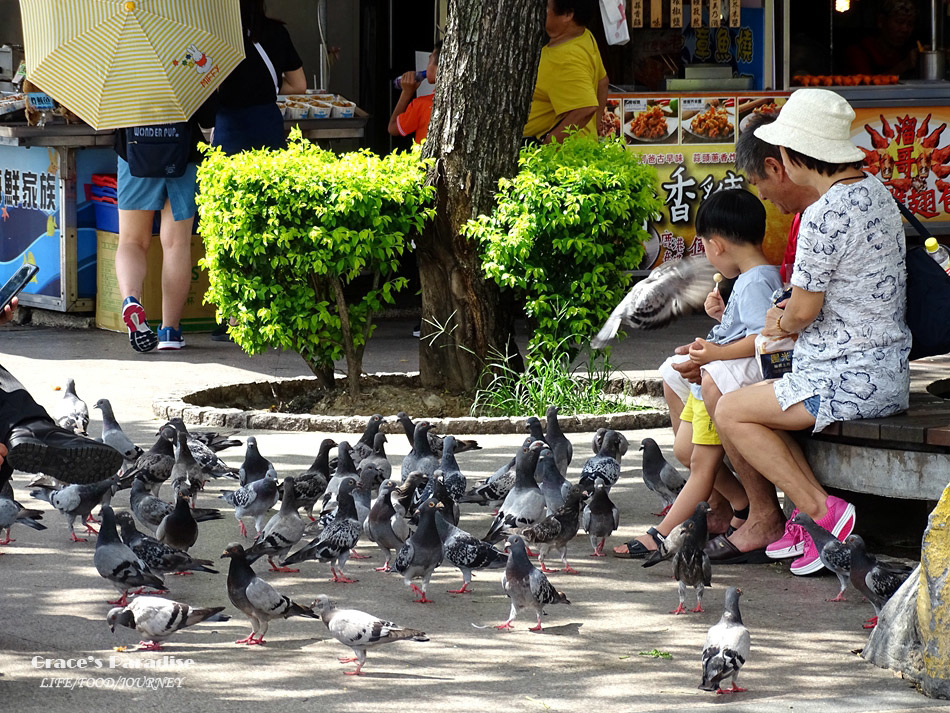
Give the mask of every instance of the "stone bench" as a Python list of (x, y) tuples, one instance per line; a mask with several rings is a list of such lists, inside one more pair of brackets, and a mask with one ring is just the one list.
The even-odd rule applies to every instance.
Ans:
[(908, 412), (892, 417), (841, 422), (833, 424), (820, 433), (803, 438), (802, 443), (807, 458), (816, 475), (823, 485), (853, 492), (915, 500), (938, 500), (950, 480), (950, 399), (939, 397), (945, 390), (950, 396), (950, 380), (936, 381), (924, 386), (918, 378), (913, 382)]

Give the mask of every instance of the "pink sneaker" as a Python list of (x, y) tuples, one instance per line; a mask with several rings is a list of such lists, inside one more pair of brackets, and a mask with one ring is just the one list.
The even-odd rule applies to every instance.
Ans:
[(819, 552), (811, 536), (806, 533), (804, 537), (803, 546), (803, 555), (792, 562), (791, 567), (791, 572), (796, 575), (807, 575), (821, 570), (824, 566), (820, 558)]
[(768, 545), (765, 550), (768, 557), (775, 559), (779, 559), (798, 556), (802, 554), (804, 550), (804, 542), (806, 535), (804, 528), (798, 525), (793, 524), (790, 520), (798, 514), (799, 510), (795, 508), (786, 524), (784, 533), (782, 537), (774, 542)]
[[(854, 506), (839, 498), (829, 495), (825, 502), (828, 511), (824, 517), (816, 522), (829, 531), (842, 540), (852, 532), (856, 519)], [(805, 532), (803, 555), (791, 563), (791, 572), (796, 575), (807, 575), (821, 570), (824, 566), (821, 562), (819, 552), (811, 537)]]

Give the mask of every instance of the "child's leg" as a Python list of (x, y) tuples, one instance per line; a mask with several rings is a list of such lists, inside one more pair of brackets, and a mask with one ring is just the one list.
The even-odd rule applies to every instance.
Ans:
[(664, 397), (668, 406), (673, 434), (677, 434), (681, 423), (680, 416), (684, 406), (684, 402), (668, 383), (663, 382)]
[(721, 465), (724, 452), (721, 446), (694, 444), (690, 464), (690, 475), (683, 489), (678, 495), (668, 514), (656, 528), (664, 537), (675, 527), (693, 515), (697, 504), (702, 501), (707, 501), (712, 493), (718, 467)]

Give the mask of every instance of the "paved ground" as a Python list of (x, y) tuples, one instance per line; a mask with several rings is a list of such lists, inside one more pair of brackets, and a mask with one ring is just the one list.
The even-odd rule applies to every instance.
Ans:
[[(892, 673), (874, 668), (852, 653), (867, 640), (860, 624), (872, 611), (853, 591), (845, 604), (825, 603), (836, 590), (834, 577), (793, 578), (783, 564), (717, 567), (706, 599), (707, 613), (675, 617), (666, 613), (676, 605), (676, 590), (667, 565), (646, 569), (631, 561), (589, 558), (588, 538), (580, 536), (571, 547), (571, 562), (582, 574), (550, 576), (574, 603), (550, 608), (543, 634), (531, 633), (529, 616), (520, 617), (512, 634), (477, 627), (503, 622), (509, 609), (495, 572), (478, 575), (472, 596), (445, 594), (461, 578), (447, 566), (437, 571), (430, 588), (434, 604), (417, 605), (398, 577), (371, 571), (380, 562), (372, 545), (361, 549), (374, 557), (346, 567), (358, 584), (330, 584), (328, 566), (305, 562), (299, 575), (264, 575), (298, 601), (310, 602), (317, 593), (430, 633), (430, 643), (403, 642), (370, 652), (364, 678), (344, 677), (335, 657), (348, 654), (318, 622), (299, 618), (272, 623), (266, 648), (247, 649), (231, 643), (247, 634), (247, 622), (227, 601), (223, 560), (220, 574), (168, 579), (172, 597), (201, 606), (228, 605), (231, 622), (201, 625), (172, 638), (165, 654), (193, 662), (180, 667), (154, 653), (115, 653), (113, 647), (138, 641), (132, 631), (120, 628), (114, 636), (103, 621), (114, 593), (92, 566), (93, 543), (71, 544), (59, 514), (49, 513), (45, 533), (18, 527), (0, 562), (0, 698), (6, 711), (65, 710), (125, 711), (140, 703), (156, 709), (254, 711), (277, 705), (281, 710), (396, 711), (426, 707), (434, 711), (539, 710), (667, 711), (724, 706), (729, 710), (770, 713), (783, 710), (894, 712), (947, 705), (924, 698)], [(307, 373), (298, 356), (273, 352), (250, 360), (234, 346), (189, 336), (189, 348), (178, 354), (133, 355), (124, 336), (98, 331), (64, 331), (9, 327), (0, 334), (0, 361), (24, 382), (40, 402), (51, 408), (60, 395), (53, 389), (71, 375), (86, 402), (108, 397), (127, 432), (142, 445), (150, 443), (158, 423), (151, 416), (151, 398), (167, 390)], [(700, 652), (707, 628), (719, 618), (725, 586), (743, 586), (742, 616), (752, 632), (753, 652), (741, 680), (750, 692), (733, 698), (698, 692)], [(638, 479), (639, 457), (635, 451), (624, 460), (625, 474), (615, 491), (622, 525), (613, 545), (657, 522), (650, 514), (659, 504)], [(677, 344), (705, 331), (705, 320), (692, 319), (673, 329), (625, 343), (615, 354), (615, 366), (629, 370), (650, 370)], [(416, 359), (408, 322), (384, 324), (367, 351), (367, 370), (415, 369)], [(260, 448), (284, 474), (304, 469), (325, 434), (256, 432)], [(485, 449), (458, 457), (471, 482), (488, 474), (515, 451), (521, 435), (480, 437)], [(217, 560), (227, 542), (238, 539), (236, 524), (228, 511), (225, 519), (204, 525), (194, 554)], [(182, 687), (169, 690), (44, 688), (54, 677), (99, 686), (156, 684), (158, 679), (183, 678)], [(86, 660), (103, 668), (62, 670), (33, 664), (34, 658)], [(490, 514), (477, 508), (464, 510), (462, 526), (479, 535), (487, 530)], [(633, 444), (649, 434), (669, 451), (672, 435), (665, 429), (626, 433)], [(589, 434), (575, 434), (574, 477), (588, 454)], [(408, 450), (408, 442), (393, 437), (389, 451), (395, 465)], [(217, 487), (210, 486), (199, 505), (215, 507)], [(18, 475), (14, 483), (24, 502), (26, 477)], [(673, 659), (640, 656), (655, 649), (672, 654)], [(237, 450), (224, 455), (237, 466), (244, 455)], [(127, 493), (118, 494), (116, 507), (127, 506)], [(100, 431), (95, 410), (90, 433)], [(127, 668), (150, 663), (166, 664), (144, 669)]]

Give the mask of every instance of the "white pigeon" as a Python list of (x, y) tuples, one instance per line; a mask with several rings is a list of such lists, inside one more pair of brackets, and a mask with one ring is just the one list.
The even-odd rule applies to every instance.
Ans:
[(402, 627), (390, 621), (385, 621), (365, 612), (353, 609), (337, 609), (326, 595), (320, 594), (314, 601), (311, 608), (320, 614), (323, 621), (334, 638), (352, 649), (354, 657), (339, 657), (340, 663), (357, 663), (355, 670), (343, 672), (347, 675), (361, 675), (361, 671), (366, 659), (366, 652), (368, 648), (401, 640), (430, 641), (425, 632)]
[(56, 404), (55, 419), (59, 426), (69, 431), (82, 435), (87, 435), (87, 430), (90, 418), (88, 408), (85, 402), (77, 396), (74, 379), (67, 378), (63, 398)]
[(651, 271), (649, 276), (635, 285), (614, 309), (601, 329), (591, 342), (592, 348), (601, 349), (616, 336), (621, 324), (635, 329), (648, 330), (664, 327), (680, 316), (701, 308), (713, 282), (714, 268), (704, 256), (692, 256), (666, 262)]
[[(750, 635), (741, 618), (738, 603), (742, 590), (735, 587), (728, 587), (725, 596), (725, 610), (719, 622), (712, 627), (708, 632), (702, 656), (703, 668), (703, 678), (699, 686), (700, 690), (713, 691), (722, 694), (743, 692), (747, 689), (739, 687), (736, 682), (739, 671), (749, 656), (750, 648)], [(723, 689), (721, 683), (731, 681), (731, 688)]]
[(117, 624), (137, 631), (143, 637), (138, 650), (155, 651), (163, 650), (161, 644), (175, 632), (213, 618), (217, 621), (227, 621), (230, 617), (219, 614), (225, 607), (194, 608), (186, 604), (156, 596), (139, 596), (123, 607), (116, 607), (110, 610), (105, 619), (114, 633)]

